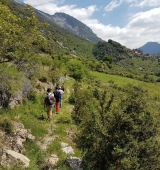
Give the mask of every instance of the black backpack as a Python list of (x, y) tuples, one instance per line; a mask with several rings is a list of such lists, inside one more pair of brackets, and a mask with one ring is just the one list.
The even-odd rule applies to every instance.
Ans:
[(59, 102), (60, 98), (60, 92), (56, 90), (54, 93), (54, 96), (56, 100), (56, 102)]
[(52, 97), (50, 93), (50, 96), (48, 93), (45, 99), (45, 100), (46, 105), (50, 106), (48, 105), (53, 105), (54, 101), (53, 95)]

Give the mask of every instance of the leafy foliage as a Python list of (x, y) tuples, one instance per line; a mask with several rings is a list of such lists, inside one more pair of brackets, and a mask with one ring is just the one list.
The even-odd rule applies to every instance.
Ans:
[[(120, 87), (128, 82), (135, 84), (141, 84), (136, 79), (142, 80), (148, 82), (156, 82), (154, 75), (159, 76), (159, 64), (156, 58), (150, 60), (146, 60), (135, 58), (131, 58), (133, 54), (130, 50), (116, 42), (111, 40), (107, 42), (100, 42), (95, 45), (92, 53), (93, 44), (69, 33), (48, 21), (49, 25), (42, 22), (44, 18), (40, 15), (34, 13), (33, 8), (27, 6), (26, 8), (18, 6), (12, 2), (3, 0), (0, 4), (1, 11), (0, 18), (0, 23), (5, 26), (0, 29), (0, 65), (0, 100), (1, 107), (8, 107), (10, 99), (18, 90), (21, 90), (27, 79), (36, 89), (31, 92), (24, 104), (10, 111), (8, 115), (14, 119), (22, 122), (26, 128), (29, 128), (38, 140), (46, 135), (48, 129), (52, 130), (50, 135), (56, 135), (56, 140), (51, 145), (46, 153), (42, 152), (35, 143), (28, 140), (26, 146), (29, 151), (26, 151), (31, 161), (30, 169), (36, 169), (43, 168), (45, 163), (45, 157), (54, 152), (61, 155), (61, 160), (65, 160), (66, 156), (60, 149), (62, 140), (67, 140), (66, 137), (76, 127), (72, 123), (69, 113), (73, 107), (69, 104), (74, 104), (74, 109), (71, 116), (78, 128), (76, 141), (77, 145), (82, 151), (82, 166), (86, 169), (108, 170), (115, 169), (122, 169), (126, 170), (135, 169), (147, 170), (159, 168), (159, 146), (158, 135), (159, 121), (155, 113), (159, 108), (154, 108), (155, 104), (159, 102), (159, 86), (154, 84), (142, 82), (144, 87), (149, 87), (149, 97), (145, 90), (137, 86)], [(56, 127), (44, 121), (42, 102), (42, 96), (35, 92), (42, 93), (45, 88), (35, 83), (37, 79), (45, 83), (49, 81), (58, 84), (61, 76), (65, 77), (66, 83), (70, 89), (75, 80), (74, 89), (74, 94), (65, 85), (64, 102), (63, 115), (56, 115), (53, 122)], [(7, 129), (11, 129), (10, 122), (2, 120), (1, 124)], [(133, 78), (132, 79), (122, 78), (121, 76)], [(96, 58), (92, 58), (94, 53)], [(1, 110), (5, 114), (5, 110)], [(99, 71), (93, 73), (92, 71)], [(103, 74), (99, 72), (108, 73)], [(26, 84), (27, 87), (31, 85)]]
[(14, 130), (14, 128), (10, 119), (6, 117), (2, 117), (4, 118), (1, 118), (0, 123), (0, 128), (1, 130), (6, 132), (8, 134), (12, 134)]
[(133, 57), (133, 52), (129, 49), (124, 46), (123, 46), (119, 43), (112, 40), (108, 40), (108, 42), (98, 42), (95, 46), (94, 44), (93, 50), (92, 52), (95, 57), (99, 60), (104, 60), (104, 57), (107, 56), (111, 56), (113, 58), (114, 62), (117, 62), (123, 59), (130, 58), (132, 55)]
[(71, 76), (77, 80), (78, 81), (82, 81), (84, 78), (85, 76), (86, 78), (87, 74), (88, 71), (80, 61), (74, 60), (72, 60), (67, 63), (68, 64), (68, 68), (71, 73)]
[(83, 157), (82, 166), (86, 169), (104, 170), (119, 169), (156, 169), (160, 166), (159, 153), (160, 146), (159, 142), (157, 138), (158, 131), (157, 122), (153, 117), (153, 113), (151, 114), (147, 109), (147, 101), (144, 96), (144, 91), (138, 87), (128, 87), (126, 96), (123, 93), (123, 97), (113, 94), (108, 91), (104, 91), (100, 92), (95, 96), (90, 96), (90, 100), (85, 100), (85, 102), (81, 100), (86, 92), (83, 93), (78, 96), (76, 101), (73, 119), (77, 121), (77, 116), (78, 118), (79, 128), (79, 132), (77, 135), (76, 141), (78, 145), (81, 149), (83, 153)]

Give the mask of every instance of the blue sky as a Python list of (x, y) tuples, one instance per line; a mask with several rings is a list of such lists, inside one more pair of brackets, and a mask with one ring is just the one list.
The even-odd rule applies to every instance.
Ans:
[(118, 42), (127, 47), (132, 49), (140, 47), (148, 42), (160, 42), (160, 0), (21, 0), (21, 1), (34, 7), (44, 12), (52, 15), (58, 12), (63, 12), (72, 16), (79, 20), (85, 24), (92, 29), (92, 30), (96, 35), (104, 40), (108, 41), (108, 38)]

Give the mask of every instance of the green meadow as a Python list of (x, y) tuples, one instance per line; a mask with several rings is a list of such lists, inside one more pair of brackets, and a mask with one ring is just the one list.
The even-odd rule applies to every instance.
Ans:
[(96, 72), (92, 72), (92, 75), (96, 77), (96, 78), (104, 83), (112, 82), (117, 85), (122, 87), (128, 84), (130, 84), (140, 86), (147, 90), (149, 94), (153, 97), (159, 97), (160, 95), (160, 84), (158, 83), (149, 83), (133, 79), (119, 76), (115, 75), (111, 75), (103, 73)]

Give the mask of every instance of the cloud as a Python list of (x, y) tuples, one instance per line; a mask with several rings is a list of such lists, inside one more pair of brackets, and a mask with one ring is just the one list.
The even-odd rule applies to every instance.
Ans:
[(47, 4), (58, 4), (56, 5), (61, 4), (63, 4), (64, 0), (24, 0), (24, 3), (29, 4), (30, 4), (30, 5), (35, 7), (36, 6)]
[(160, 6), (160, 0), (112, 0), (105, 8), (106, 11), (112, 11), (113, 9), (118, 7), (124, 3), (130, 4), (130, 7), (136, 6), (137, 7), (155, 7)]
[(138, 3), (137, 0), (112, 0), (105, 8), (106, 11), (112, 11), (113, 9), (118, 7), (124, 3), (132, 4), (133, 3)]
[[(110, 39), (114, 40), (130, 48), (137, 48), (145, 44), (146, 42), (150, 41), (159, 42), (160, 44), (160, 34), (159, 36), (160, 28), (160, 7), (143, 12), (140, 12), (131, 16), (128, 21), (128, 25), (127, 23), (123, 28), (118, 27), (115, 27), (111, 25), (105, 25), (99, 22), (98, 19), (91, 19), (92, 16), (95, 11), (99, 11), (96, 5), (92, 5), (85, 8), (80, 8), (76, 6), (78, 5), (61, 5), (57, 3), (61, 3), (64, 1), (56, 0), (38, 0), (40, 1), (34, 0), (25, 0), (25, 3), (29, 3), (30, 4), (34, 7), (42, 11), (52, 15), (57, 12), (63, 12), (72, 16), (79, 20), (85, 24), (92, 29), (93, 32), (99, 37), (107, 41)], [(150, 1), (155, 5), (155, 4), (159, 3), (160, 0), (114, 0), (107, 6), (106, 10), (110, 10), (116, 7), (117, 7), (123, 3), (136, 4), (139, 2), (139, 4), (143, 4), (150, 5)]]
[[(96, 6), (97, 5), (92, 5), (85, 8), (79, 8), (75, 5), (65, 5), (61, 6), (56, 4), (60, 2), (61, 1), (56, 0), (52, 1), (54, 0), (38, 0), (40, 1), (34, 0), (25, 0), (24, 2), (29, 4), (33, 6), (35, 8), (51, 15), (55, 14), (57, 12), (63, 12), (70, 15), (75, 17), (76, 19), (81, 20), (88, 18), (91, 16), (92, 16), (93, 13), (98, 10)], [(63, 2), (62, 0), (61, 3)]]
[(111, 11), (115, 8), (121, 5), (121, 1), (117, 2), (119, 1), (116, 0), (112, 1), (105, 7), (106, 12), (107, 11)]
[(151, 7), (160, 6), (160, 0), (142, 0), (139, 2), (134, 3), (136, 4), (132, 4), (133, 6), (146, 7), (146, 6)]
[[(44, 0), (37, 0), (39, 1), (35, 0), (24, 0), (24, 3), (29, 4), (32, 6), (34, 6), (46, 4), (51, 2), (51, 0), (46, 0), (44, 3)], [(53, 2), (53, 1), (52, 0), (52, 2)]]
[(142, 27), (146, 29), (153, 29), (158, 27), (159, 29), (160, 25), (160, 6), (159, 8), (155, 8), (145, 12), (140, 12), (134, 15), (130, 18), (132, 20), (128, 23), (128, 27), (137, 28), (142, 28)]
[(143, 45), (147, 42), (152, 41), (156, 42), (160, 42), (160, 34), (159, 36), (160, 28), (160, 19), (159, 21), (160, 15), (160, 8), (156, 8), (145, 12), (141, 12), (136, 14), (131, 17), (129, 23), (123, 28), (118, 27), (114, 27), (111, 25), (104, 25), (98, 22), (100, 21), (96, 20), (84, 20), (83, 22), (90, 27), (93, 31), (95, 33), (101, 38), (104, 40), (108, 41), (108, 39), (111, 39), (116, 41), (130, 48), (137, 48)]

